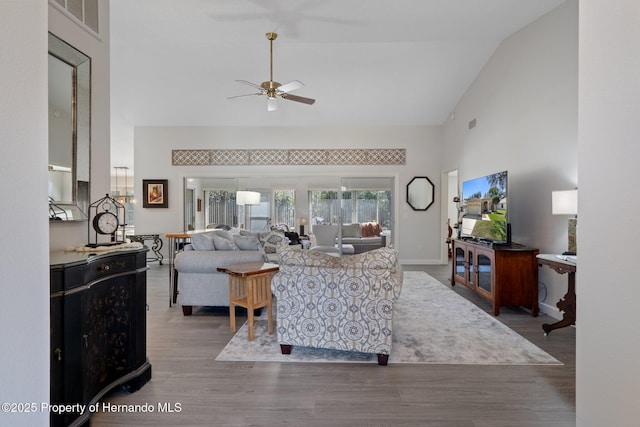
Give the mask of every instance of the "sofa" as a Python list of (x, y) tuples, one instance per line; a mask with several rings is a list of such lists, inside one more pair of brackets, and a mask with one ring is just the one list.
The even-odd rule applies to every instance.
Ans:
[(228, 274), (216, 271), (218, 267), (241, 263), (254, 262), (277, 262), (279, 247), (288, 245), (288, 241), (282, 232), (276, 231), (261, 233), (242, 230), (212, 230), (204, 233), (196, 233), (191, 235), (191, 243), (175, 256), (175, 269), (177, 273), (177, 284), (180, 303), (185, 316), (191, 315), (194, 306), (229, 307), (229, 295)]
[(403, 277), (402, 269), (397, 259), (397, 251), (391, 247), (384, 247), (360, 254), (346, 257), (336, 257), (323, 252), (284, 248), (280, 253), (279, 270), (272, 278), (271, 286), (276, 302), (276, 326), (277, 338), (283, 354), (289, 354), (294, 346), (300, 346), (377, 354), (379, 365), (386, 365), (392, 348), (394, 305), (400, 295)]
[(386, 246), (386, 236), (381, 234), (383, 230), (379, 224), (375, 222), (369, 222), (365, 223), (358, 223), (344, 224), (342, 227), (342, 245), (352, 245), (354, 248), (354, 253), (357, 254)]

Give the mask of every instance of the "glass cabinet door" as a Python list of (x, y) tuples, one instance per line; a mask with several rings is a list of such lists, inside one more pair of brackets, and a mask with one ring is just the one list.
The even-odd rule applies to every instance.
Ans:
[(455, 255), (454, 259), (455, 265), (455, 275), (463, 279), (465, 278), (465, 253), (463, 249), (459, 247), (455, 247)]
[(491, 260), (486, 254), (478, 253), (476, 258), (477, 278), (478, 282), (477, 287), (490, 294), (492, 293), (491, 284), (491, 276), (492, 264)]
[(474, 253), (471, 249), (467, 253), (468, 275), (468, 282), (469, 286), (473, 288), (475, 285), (476, 277), (475, 279), (474, 264)]

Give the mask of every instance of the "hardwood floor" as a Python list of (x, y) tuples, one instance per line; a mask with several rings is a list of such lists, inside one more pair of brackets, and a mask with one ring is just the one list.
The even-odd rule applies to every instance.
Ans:
[[(384, 367), (373, 364), (299, 364), (214, 362), (215, 357), (231, 338), (228, 315), (201, 308), (189, 317), (183, 317), (180, 305), (168, 306), (168, 285), (169, 267), (151, 263), (148, 275), (148, 355), (153, 368), (152, 380), (137, 392), (116, 391), (102, 398), (100, 408), (112, 408), (93, 414), (91, 421), (93, 427), (136, 426), (146, 425), (165, 426), (453, 426), (463, 427), (575, 426), (575, 328), (558, 329), (545, 338), (541, 325), (553, 320), (544, 315), (534, 318), (521, 308), (502, 308), (499, 320), (563, 362), (562, 366), (393, 365)], [(449, 266), (405, 266), (405, 270), (423, 270), (449, 286)], [(489, 304), (459, 284), (454, 290), (489, 312)], [(143, 405), (138, 407), (113, 405)], [(245, 318), (237, 318), (241, 325)]]

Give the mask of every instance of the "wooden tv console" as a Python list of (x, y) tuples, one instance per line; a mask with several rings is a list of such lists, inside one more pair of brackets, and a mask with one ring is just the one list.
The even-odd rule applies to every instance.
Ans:
[(514, 243), (509, 245), (497, 245), (469, 240), (454, 239), (452, 243), (452, 251), (453, 255), (451, 279), (451, 284), (461, 283), (487, 300), (492, 304), (493, 314), (498, 317), (501, 306), (522, 306), (531, 309), (531, 315), (537, 317), (539, 313), (538, 294), (538, 263), (536, 258), (539, 250)]

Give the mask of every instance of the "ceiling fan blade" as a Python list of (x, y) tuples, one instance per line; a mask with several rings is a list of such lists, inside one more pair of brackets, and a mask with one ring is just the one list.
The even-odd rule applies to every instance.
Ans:
[(248, 85), (262, 91), (263, 89), (261, 86), (245, 80), (236, 80), (236, 82), (237, 82)]
[(311, 105), (315, 103), (315, 99), (308, 98), (285, 93), (281, 95), (283, 99), (289, 100), (306, 104)]
[(278, 87), (278, 90), (282, 92), (288, 93), (298, 89), (304, 86), (304, 84), (298, 80), (294, 80), (294, 81), (289, 82), (282, 85)]
[(268, 98), (267, 106), (268, 111), (276, 111), (278, 108), (277, 104), (277, 100), (274, 98)]
[(239, 95), (235, 96), (227, 97), (227, 99), (232, 99), (242, 97), (250, 96), (254, 96), (258, 95), (259, 96), (264, 94), (262, 93), (252, 93), (250, 94)]

